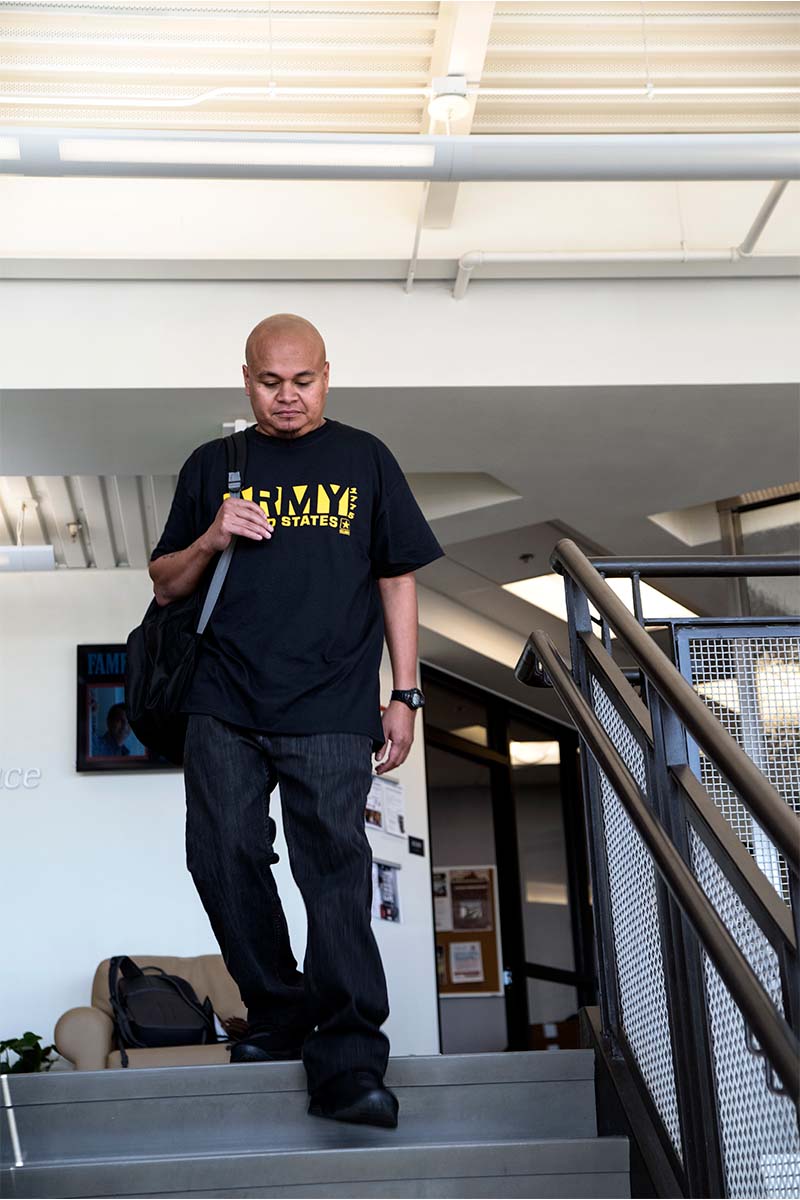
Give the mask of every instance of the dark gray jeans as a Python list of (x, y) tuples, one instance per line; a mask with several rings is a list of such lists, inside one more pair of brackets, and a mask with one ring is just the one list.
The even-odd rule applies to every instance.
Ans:
[[(185, 748), (186, 830), (187, 864), (225, 961), (246, 1006), (251, 1030), (284, 1031), (288, 1040), (312, 1027), (302, 1050), (310, 1091), (345, 1069), (372, 1069), (384, 1075), (390, 1044), (380, 1029), (389, 1012), (383, 967), (371, 927), (371, 852), (364, 828), (364, 808), (371, 781), (371, 737), (354, 733), (271, 735), (231, 725), (210, 715), (190, 715)], [(271, 866), (279, 860), (273, 845), (276, 827), (269, 813), (269, 792), (278, 782), (290, 867), (307, 909), (308, 933), (303, 975), (298, 971)]]

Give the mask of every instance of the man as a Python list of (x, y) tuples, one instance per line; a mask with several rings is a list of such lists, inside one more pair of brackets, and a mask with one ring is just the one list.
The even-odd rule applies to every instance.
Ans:
[(130, 748), (124, 744), (132, 731), (128, 722), (126, 707), (124, 703), (114, 703), (108, 710), (106, 719), (107, 729), (103, 734), (95, 738), (92, 753), (92, 757), (109, 756), (113, 757), (130, 756)]
[[(247, 339), (243, 380), (257, 424), (247, 430), (248, 457), (241, 499), (228, 497), (223, 439), (201, 445), (184, 464), (164, 533), (152, 555), (150, 572), (160, 606), (208, 585), (218, 555), (236, 534), (237, 544), (223, 590), (207, 629), (184, 709), (189, 715), (185, 754), (187, 864), (248, 1013), (249, 1035), (232, 1049), (232, 1061), (303, 1058), (314, 1115), (391, 1127), (397, 1124), (398, 1101), (382, 1084), (390, 1046), (380, 1027), (389, 1015), (385, 978), (371, 926), (371, 853), (363, 824), (374, 751), (384, 760), (375, 768), (380, 775), (403, 763), (413, 741), (415, 712), (424, 699), (416, 687), (417, 613), (414, 570), (443, 554), (390, 451), (372, 434), (324, 417), (329, 378), (324, 341), (308, 320), (280, 313), (258, 324)], [(275, 826), (268, 814), (269, 792), (279, 782), (290, 866), (306, 905), (309, 929), (303, 975), (298, 972), (273, 875)], [(396, 689), (381, 719), (378, 675), (385, 631)]]

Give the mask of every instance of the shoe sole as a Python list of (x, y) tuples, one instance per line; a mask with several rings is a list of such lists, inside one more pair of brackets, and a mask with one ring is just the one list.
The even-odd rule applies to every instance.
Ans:
[(368, 1098), (363, 1098), (356, 1103), (347, 1108), (340, 1109), (335, 1112), (329, 1112), (313, 1102), (309, 1105), (308, 1114), (315, 1116), (347, 1123), (371, 1125), (384, 1128), (396, 1128), (398, 1124), (398, 1117), (399, 1105), (392, 1114), (387, 1112), (382, 1098), (373, 1101)]

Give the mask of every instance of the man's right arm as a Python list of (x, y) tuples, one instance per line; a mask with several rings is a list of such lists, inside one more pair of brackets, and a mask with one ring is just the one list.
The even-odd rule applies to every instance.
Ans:
[(254, 502), (231, 497), (222, 503), (211, 526), (185, 549), (165, 554), (150, 562), (149, 573), (154, 583), (154, 593), (157, 605), (163, 606), (175, 600), (189, 595), (195, 590), (214, 555), (227, 547), (234, 535), (260, 541), (271, 537), (272, 529), (263, 510)]

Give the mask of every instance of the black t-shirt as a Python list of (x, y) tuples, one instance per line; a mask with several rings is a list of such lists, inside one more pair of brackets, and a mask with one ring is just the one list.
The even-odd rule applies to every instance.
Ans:
[[(371, 735), (375, 751), (385, 742), (380, 717), (379, 670), (385, 634), (377, 579), (411, 572), (444, 554), (420, 510), (394, 456), (375, 435), (328, 418), (316, 429), (294, 440), (268, 436), (250, 426), (246, 432), (248, 448), (242, 496), (261, 505), (274, 528), (272, 538), (259, 541), (239, 537), (222, 591), (202, 639), (196, 669), (182, 712), (202, 713), (267, 733), (359, 732)], [(223, 438), (199, 446), (183, 465), (165, 529), (150, 559), (188, 547), (210, 526), (227, 492), (227, 467)], [(215, 555), (198, 586), (206, 590), (219, 556)]]

